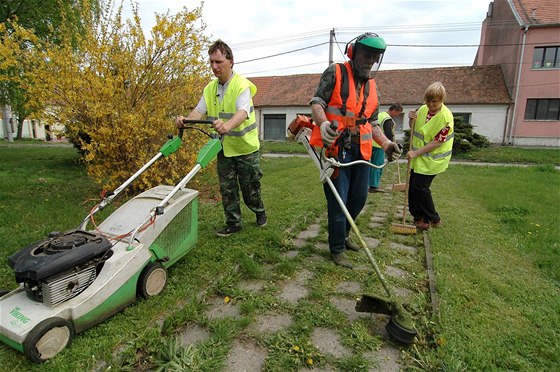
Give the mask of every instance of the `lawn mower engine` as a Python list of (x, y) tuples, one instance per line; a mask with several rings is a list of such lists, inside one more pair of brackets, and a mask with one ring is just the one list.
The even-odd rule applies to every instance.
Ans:
[(111, 244), (108, 239), (101, 235), (75, 229), (63, 233), (55, 232), (49, 234), (49, 238), (32, 244), (18, 252), (8, 257), (8, 263), (15, 273), (15, 278), (18, 283), (23, 283), (27, 296), (34, 301), (41, 302), (48, 306), (53, 307), (76, 296), (85, 290), (96, 278), (106, 260), (112, 255)]

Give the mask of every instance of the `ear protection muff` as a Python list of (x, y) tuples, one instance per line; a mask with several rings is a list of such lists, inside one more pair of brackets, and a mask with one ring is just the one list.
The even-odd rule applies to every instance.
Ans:
[(378, 37), (378, 35), (370, 32), (366, 32), (366, 33), (360, 35), (350, 40), (346, 45), (345, 49), (345, 53), (351, 61), (353, 59), (354, 51), (355, 47), (356, 49), (356, 44), (363, 40), (367, 38), (374, 37)]
[(350, 60), (354, 59), (353, 58), (355, 43), (353, 43), (353, 41), (358, 39), (359, 37), (359, 36), (352, 39), (346, 44), (345, 51), (344, 53), (347, 55)]

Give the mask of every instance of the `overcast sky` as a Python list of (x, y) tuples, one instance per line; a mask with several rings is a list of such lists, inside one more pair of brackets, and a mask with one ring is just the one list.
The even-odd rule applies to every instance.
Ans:
[[(205, 0), (202, 9), (202, 20), (207, 25), (206, 34), (213, 40), (220, 38), (233, 48), (236, 71), (247, 76), (261, 76), (321, 73), (329, 64), (329, 31), (334, 28), (337, 43), (333, 49), (333, 62), (343, 62), (345, 44), (354, 37), (368, 31), (377, 33), (386, 40), (388, 47), (381, 66), (382, 70), (393, 69), (462, 66), (472, 65), (480, 38), (481, 23), (485, 18), (490, 0), (441, 0), (435, 1), (401, 0), (312, 0)], [(144, 29), (148, 31), (155, 22), (154, 13), (176, 13), (184, 7), (191, 10), (201, 5), (201, 1), (169, 0), (137, 0)]]

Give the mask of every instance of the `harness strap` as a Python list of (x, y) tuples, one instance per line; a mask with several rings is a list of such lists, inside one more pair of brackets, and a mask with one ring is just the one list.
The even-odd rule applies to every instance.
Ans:
[(340, 63), (339, 64), (340, 70), (342, 75), (341, 76), (341, 95), (342, 101), (341, 112), (343, 116), (346, 116), (347, 102), (349, 95), (349, 94), (348, 72), (345, 65)]

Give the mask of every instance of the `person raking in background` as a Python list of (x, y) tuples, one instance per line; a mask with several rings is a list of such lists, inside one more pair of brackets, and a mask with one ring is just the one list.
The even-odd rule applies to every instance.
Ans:
[[(321, 129), (313, 132), (310, 142), (314, 146), (327, 147), (327, 153), (334, 153), (341, 163), (347, 163), (357, 160), (370, 161), (372, 148), (372, 139), (381, 145), (389, 159), (400, 156), (400, 150), (396, 143), (392, 142), (384, 135), (377, 122), (379, 99), (376, 83), (372, 76), (378, 69), (386, 48), (384, 39), (373, 33), (365, 33), (350, 41), (345, 51), (350, 60), (342, 64), (332, 64), (323, 72), (315, 94), (310, 103), (313, 119)], [(348, 167), (339, 167), (332, 177), (332, 182), (353, 219), (357, 217), (366, 203), (368, 191), (369, 166), (365, 164), (358, 164)], [(349, 239), (350, 225), (330, 188), (325, 182), (324, 191), (327, 200), (328, 218), (328, 240), (331, 256), (335, 264), (350, 268), (353, 266), (344, 255), (345, 248), (356, 252), (360, 248)]]
[(409, 210), (414, 219), (415, 226), (422, 230), (439, 227), (442, 223), (441, 219), (435, 207), (430, 188), (432, 182), (436, 176), (446, 170), (451, 159), (454, 133), (454, 121), (453, 114), (445, 105), (446, 91), (441, 82), (435, 82), (426, 89), (424, 96), (424, 104), (416, 111), (409, 111), (409, 119), (414, 122), (414, 130), (411, 134), (412, 148), (407, 154), (411, 167), (408, 198), (409, 204)]
[[(398, 117), (402, 113), (403, 109), (402, 105), (398, 103), (394, 103), (389, 107), (388, 111), (381, 112), (378, 116), (378, 121), (386, 137), (391, 141), (395, 141), (395, 125), (394, 118)], [(369, 183), (369, 193), (377, 192), (381, 192), (380, 185), (381, 179), (383, 172), (383, 167), (379, 168), (370, 168)], [(381, 147), (377, 142), (373, 141), (371, 163), (378, 166), (383, 166), (385, 159), (385, 153)]]
[[(228, 236), (242, 230), (242, 220), (239, 193), (239, 189), (248, 208), (256, 214), (256, 226), (262, 227), (267, 224), (267, 217), (261, 195), (260, 145), (252, 98), (255, 94), (257, 89), (255, 85), (247, 79), (233, 71), (234, 59), (231, 48), (221, 40), (217, 40), (210, 47), (208, 52), (212, 71), (216, 77), (205, 87), (201, 98), (195, 109), (185, 118), (197, 120), (206, 115), (208, 120), (213, 120), (213, 128), (221, 135), (223, 148), (217, 156), (217, 171), (219, 179), (222, 202), (225, 215), (226, 226), (217, 231), (216, 235), (222, 237)], [(176, 120), (177, 127), (182, 127), (184, 117), (179, 115)]]

